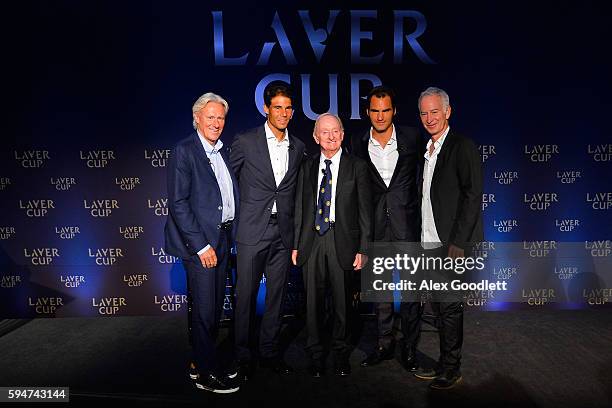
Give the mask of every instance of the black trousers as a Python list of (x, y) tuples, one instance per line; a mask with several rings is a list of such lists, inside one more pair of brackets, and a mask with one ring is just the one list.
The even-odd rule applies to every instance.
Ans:
[[(374, 308), (376, 316), (377, 328), (378, 347), (387, 349), (393, 346), (395, 341), (393, 333), (394, 315), (394, 306), (393, 302), (379, 302), (374, 304)], [(391, 230), (389, 222), (385, 226), (385, 235), (383, 241), (386, 242), (394, 242), (398, 241)], [(386, 277), (385, 280), (389, 282), (391, 281), (391, 277)]]
[[(464, 307), (463, 302), (441, 302), (431, 301), (432, 312), (439, 318), (440, 324), (438, 332), (439, 336), (440, 358), (438, 364), (440, 368), (447, 369), (459, 369), (461, 362), (461, 352), (463, 341), (463, 313)], [(401, 304), (400, 313), (402, 321), (402, 330), (404, 337), (405, 347), (416, 349), (419, 340), (421, 328), (421, 319), (423, 311), (423, 305), (419, 302), (406, 302)], [(431, 250), (424, 250), (423, 253), (426, 257), (440, 257), (445, 258), (448, 253), (448, 246)], [(426, 272), (422, 277), (427, 277)]]
[(216, 349), (216, 340), (218, 332), (220, 318), (223, 308), (225, 297), (225, 291), (228, 273), (227, 269), (231, 245), (229, 231), (222, 229), (218, 245), (215, 249), (217, 260), (217, 268), (205, 268), (202, 264), (198, 255), (183, 260), (183, 264), (187, 272), (188, 285), (192, 303), (192, 310), (190, 315), (191, 335), (193, 358), (201, 375), (218, 373), (221, 369)]
[(350, 352), (349, 338), (350, 332), (349, 319), (352, 308), (350, 306), (352, 299), (352, 270), (343, 270), (337, 259), (334, 237), (335, 233), (334, 229), (329, 229), (322, 237), (316, 233), (309, 258), (303, 268), (304, 285), (306, 290), (307, 324), (307, 335), (306, 350), (313, 362), (321, 364), (326, 352), (326, 339), (327, 335), (324, 331), (326, 312), (325, 308), (328, 290), (331, 295), (331, 304), (329, 308), (329, 314), (333, 322), (331, 337), (331, 347), (337, 360), (347, 359)]
[(261, 357), (267, 359), (275, 359), (280, 358), (279, 343), (279, 335), (281, 324), (283, 303), (285, 298), (288, 279), (290, 258), (290, 249), (284, 247), (276, 220), (272, 219), (260, 241), (255, 245), (237, 244), (237, 262), (236, 287), (235, 291), (236, 303), (234, 318), (235, 322), (235, 351), (237, 359), (242, 362), (250, 361), (253, 357), (253, 352), (256, 348), (255, 320), (256, 316), (256, 303), (261, 279), (264, 274), (266, 278), (266, 286), (265, 309), (262, 319), (259, 338), (259, 352)]

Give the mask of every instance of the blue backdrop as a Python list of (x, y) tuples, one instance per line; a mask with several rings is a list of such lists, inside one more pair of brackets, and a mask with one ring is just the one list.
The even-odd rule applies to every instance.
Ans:
[[(231, 105), (223, 137), (228, 144), (236, 132), (262, 124), (260, 89), (271, 79), (284, 78), (297, 89), (296, 112), (289, 131), (314, 148), (311, 136), (315, 115), (332, 109), (344, 119), (348, 137), (368, 128), (362, 98), (378, 82), (393, 86), (398, 94), (397, 123), (418, 126), (416, 103), (420, 90), (433, 84), (449, 92), (453, 111), (450, 126), (475, 139), (481, 151), (485, 177), (484, 214), (486, 239), (490, 242), (534, 242), (540, 247), (559, 242), (578, 242), (588, 251), (594, 247), (607, 262), (610, 258), (612, 217), (612, 151), (607, 117), (610, 105), (609, 11), (593, 3), (500, 1), (474, 5), (468, 2), (385, 2), (384, 8), (369, 3), (308, 5), (215, 3), (41, 1), (7, 7), (2, 33), (7, 42), (4, 56), (7, 117), (0, 159), (0, 258), (1, 274), (0, 303), (3, 317), (90, 316), (179, 313), (186, 309), (185, 276), (179, 261), (163, 252), (163, 227), (167, 213), (165, 167), (171, 147), (191, 131), (191, 106), (198, 96), (210, 90), (225, 97)], [(561, 308), (607, 304), (612, 286), (609, 269), (600, 269), (598, 279), (586, 285), (576, 301), (562, 303)], [(287, 306), (289, 313), (301, 303), (300, 271), (293, 271)], [(478, 304), (474, 306), (495, 309), (512, 305)], [(564, 279), (572, 279), (583, 271), (573, 270)]]

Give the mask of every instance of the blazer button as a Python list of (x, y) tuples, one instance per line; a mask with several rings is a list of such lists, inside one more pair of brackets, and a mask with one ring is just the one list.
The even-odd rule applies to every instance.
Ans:
[(221, 229), (221, 225), (219, 223), (217, 226), (217, 229)]
[(222, 206), (218, 206), (218, 210), (222, 211), (223, 206), (222, 208)]

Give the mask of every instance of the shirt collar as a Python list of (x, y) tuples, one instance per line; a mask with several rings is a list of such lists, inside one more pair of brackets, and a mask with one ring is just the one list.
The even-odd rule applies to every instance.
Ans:
[[(392, 145), (396, 143), (396, 131), (393, 123), (392, 126), (392, 132), (391, 136), (387, 145)], [(372, 132), (373, 128), (371, 126), (370, 131), (369, 143), (375, 146), (381, 146), (379, 142), (372, 136)]]
[(199, 131), (197, 129), (197, 133), (202, 144), (207, 154), (213, 154), (217, 153), (221, 150), (223, 146), (223, 142), (219, 139), (217, 141), (215, 145), (213, 146), (203, 137)]
[(268, 121), (266, 121), (264, 125), (266, 137), (266, 139), (274, 139), (279, 143), (285, 143), (289, 143), (289, 138), (288, 131), (289, 130), (285, 129), (283, 139), (279, 142), (278, 141), (269, 126)]
[[(338, 166), (340, 159), (342, 151), (342, 147), (329, 159), (333, 162), (331, 163), (335, 166)], [(326, 158), (322, 153), (320, 156), (320, 166), (322, 166), (322, 168), (325, 168), (325, 160), (327, 160), (327, 156)]]
[[(434, 143), (435, 149), (437, 152), (440, 148), (443, 144), (447, 135), (448, 135), (450, 129), (449, 125), (447, 128), (440, 138)], [(429, 148), (432, 142), (432, 141), (431, 137), (427, 143), (426, 150), (429, 150)]]

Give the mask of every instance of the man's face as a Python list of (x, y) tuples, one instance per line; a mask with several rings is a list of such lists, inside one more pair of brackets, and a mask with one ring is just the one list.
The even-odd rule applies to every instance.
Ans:
[(329, 158), (333, 156), (340, 149), (344, 134), (344, 131), (341, 129), (340, 124), (336, 118), (332, 116), (325, 116), (320, 119), (314, 136), (316, 143), (320, 145), (322, 154)]
[(384, 133), (391, 127), (394, 115), (395, 115), (395, 110), (392, 106), (391, 98), (388, 96), (381, 97), (373, 96), (370, 101), (370, 104), (368, 109), (368, 113), (372, 126), (377, 133)]
[(267, 121), (272, 130), (275, 129), (280, 132), (284, 132), (287, 127), (289, 122), (292, 118), (293, 112), (292, 102), (290, 98), (281, 95), (277, 95), (271, 99), (270, 107), (264, 105), (264, 110), (268, 117)]
[(420, 106), (420, 116), (422, 124), (429, 134), (436, 140), (441, 136), (448, 126), (448, 122), (451, 112), (450, 105), (445, 110), (443, 107), (442, 98), (436, 94), (431, 96), (426, 96), (421, 99)]
[(221, 135), (225, 124), (225, 108), (221, 103), (213, 102), (208, 102), (205, 106), (193, 115), (198, 129), (201, 135), (212, 145), (214, 145)]

